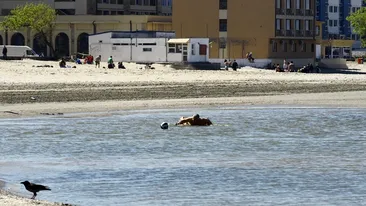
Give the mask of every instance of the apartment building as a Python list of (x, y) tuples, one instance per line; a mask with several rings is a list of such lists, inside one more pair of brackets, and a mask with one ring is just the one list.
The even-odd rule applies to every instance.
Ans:
[(18, 5), (24, 4), (28, 2), (41, 2), (46, 3), (53, 7), (56, 11), (58, 15), (155, 15), (170, 16), (171, 14), (172, 0), (19, 0), (15, 1), (13, 0), (0, 0), (0, 15), (8, 15), (11, 9), (15, 8)]
[(365, 2), (362, 0), (317, 0), (317, 10), (316, 17), (318, 21), (324, 22), (323, 27), (323, 39), (330, 39), (335, 40), (339, 39), (342, 40), (355, 40), (353, 46), (353, 47), (358, 48), (361, 46), (360, 37), (358, 34), (354, 33), (352, 28), (349, 23), (346, 19), (349, 15), (358, 10), (363, 6), (365, 6)]
[(243, 0), (174, 0), (172, 17), (173, 21), (173, 28), (176, 32), (177, 37), (206, 37), (210, 38), (211, 45), (210, 50), (210, 57), (221, 59), (245, 59), (247, 53), (252, 52), (255, 59), (271, 59), (279, 62), (285, 59), (292, 60), (303, 63), (313, 61), (315, 54), (315, 0), (263, 0), (259, 1)]

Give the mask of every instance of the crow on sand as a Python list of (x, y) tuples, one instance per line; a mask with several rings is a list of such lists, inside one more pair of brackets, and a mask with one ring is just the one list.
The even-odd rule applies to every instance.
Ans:
[(25, 181), (20, 183), (23, 184), (25, 186), (26, 190), (27, 190), (33, 193), (33, 197), (32, 195), (31, 199), (35, 199), (36, 195), (37, 197), (37, 192), (44, 190), (52, 190), (47, 186), (40, 185), (32, 183), (29, 182), (29, 181)]

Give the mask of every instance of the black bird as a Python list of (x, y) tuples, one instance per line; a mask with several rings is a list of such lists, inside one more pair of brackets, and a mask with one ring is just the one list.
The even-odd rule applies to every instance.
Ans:
[(20, 183), (23, 184), (25, 186), (26, 190), (27, 190), (33, 193), (34, 195), (30, 198), (32, 199), (36, 199), (34, 198), (38, 195), (36, 193), (43, 190), (52, 190), (47, 186), (40, 185), (32, 183), (31, 183), (28, 181), (24, 181)]

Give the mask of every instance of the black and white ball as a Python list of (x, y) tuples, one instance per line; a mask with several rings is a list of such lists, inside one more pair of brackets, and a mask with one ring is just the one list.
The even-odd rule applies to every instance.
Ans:
[(168, 129), (168, 123), (164, 122), (163, 123), (162, 122), (160, 126), (161, 128), (162, 129)]

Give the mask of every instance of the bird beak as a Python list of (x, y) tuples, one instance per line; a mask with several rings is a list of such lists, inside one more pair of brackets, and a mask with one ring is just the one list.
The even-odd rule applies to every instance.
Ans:
[(22, 184), (24, 184), (24, 182), (19, 183)]

